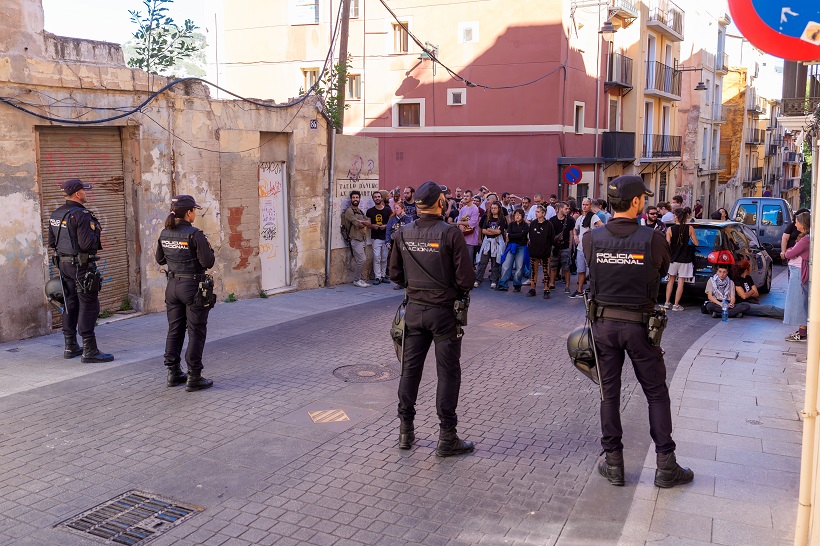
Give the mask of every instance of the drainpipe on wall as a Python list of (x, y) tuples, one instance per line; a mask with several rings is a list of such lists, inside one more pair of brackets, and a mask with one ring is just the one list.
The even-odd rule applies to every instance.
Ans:
[[(794, 545), (804, 546), (809, 538), (810, 526), (813, 514), (812, 505), (815, 476), (815, 456), (817, 449), (815, 436), (816, 426), (818, 391), (818, 375), (820, 371), (820, 263), (815, 262), (815, 256), (820, 256), (820, 237), (812, 237), (810, 261), (811, 265), (810, 277), (814, 282), (810, 282), (807, 361), (804, 409), (801, 413), (804, 419), (797, 518)], [(818, 183), (820, 185), (820, 171), (817, 167), (817, 160), (814, 159), (812, 177), (812, 188), (811, 195), (812, 203), (816, 203)], [(817, 214), (813, 214), (811, 233), (820, 233), (820, 219)], [(813, 158), (820, 157), (820, 135), (815, 135), (814, 141)]]
[(335, 188), (335, 149), (336, 131), (325, 115), (328, 125), (328, 130), (330, 134), (330, 156), (329, 179), (329, 190), (327, 204), (327, 222), (326, 245), (326, 256), (325, 287), (329, 286), (330, 282), (331, 255), (332, 249), (332, 229), (333, 203)]

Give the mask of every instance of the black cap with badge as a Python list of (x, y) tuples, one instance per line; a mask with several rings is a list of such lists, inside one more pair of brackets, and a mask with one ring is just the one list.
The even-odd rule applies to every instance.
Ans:
[(630, 201), (634, 198), (643, 195), (650, 197), (654, 196), (654, 193), (646, 187), (642, 177), (635, 175), (623, 175), (609, 182), (607, 188), (607, 194), (610, 199), (615, 199), (623, 201)]
[(61, 184), (61, 188), (65, 196), (70, 196), (80, 190), (85, 189), (85, 190), (92, 189), (92, 184), (84, 184), (81, 180), (77, 179), (69, 179)]
[(192, 196), (183, 194), (184, 195), (179, 195), (172, 199), (172, 208), (177, 209), (183, 209), (187, 210), (192, 208), (199, 209), (203, 208), (197, 204)]
[(420, 186), (416, 191), (414, 195), (414, 200), (423, 206), (429, 208), (435, 205), (442, 193), (446, 193), (448, 190), (447, 186), (440, 185), (432, 181), (427, 181)]

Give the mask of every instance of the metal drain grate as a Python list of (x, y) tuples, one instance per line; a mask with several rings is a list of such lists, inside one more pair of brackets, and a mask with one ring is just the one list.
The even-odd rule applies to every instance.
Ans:
[(199, 512), (205, 508), (161, 498), (151, 494), (138, 491), (130, 491), (73, 517), (56, 526), (99, 538), (111, 543), (130, 545), (144, 544)]
[(333, 375), (346, 382), (359, 383), (379, 382), (394, 379), (400, 376), (400, 370), (396, 367), (384, 365), (369, 365), (356, 365), (344, 366), (337, 368), (333, 371)]

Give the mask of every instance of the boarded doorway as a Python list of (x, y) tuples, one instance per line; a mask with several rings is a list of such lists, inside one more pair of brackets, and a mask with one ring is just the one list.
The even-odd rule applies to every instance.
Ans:
[(260, 222), (259, 253), (261, 264), (261, 289), (267, 291), (285, 287), (289, 285), (288, 256), (287, 210), (286, 205), (285, 162), (264, 162), (259, 164), (259, 182)]
[[(102, 249), (99, 253), (98, 267), (103, 277), (103, 285), (100, 295), (101, 310), (116, 311), (129, 294), (128, 255), (126, 245), (126, 224), (122, 144), (119, 128), (82, 128), (38, 127), (37, 131), (38, 141), (38, 176), (41, 194), (43, 237), (46, 244), (48, 239), (48, 220), (52, 212), (66, 201), (59, 186), (67, 179), (78, 178), (94, 187), (87, 192), (89, 201), (86, 205), (102, 225)], [(49, 262), (50, 276), (57, 276), (56, 268)], [(59, 323), (60, 317), (56, 310), (53, 314), (55, 328)]]

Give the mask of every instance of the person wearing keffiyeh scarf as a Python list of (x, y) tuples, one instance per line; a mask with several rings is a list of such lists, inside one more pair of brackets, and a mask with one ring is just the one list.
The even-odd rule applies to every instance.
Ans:
[(728, 311), (729, 317), (740, 317), (744, 313), (748, 312), (750, 305), (745, 302), (735, 303), (735, 298), (736, 292), (734, 282), (728, 277), (728, 265), (719, 263), (716, 274), (707, 281), (706, 292), (708, 300), (705, 305), (706, 310), (716, 318), (722, 315), (722, 305), (725, 299), (728, 303)]

